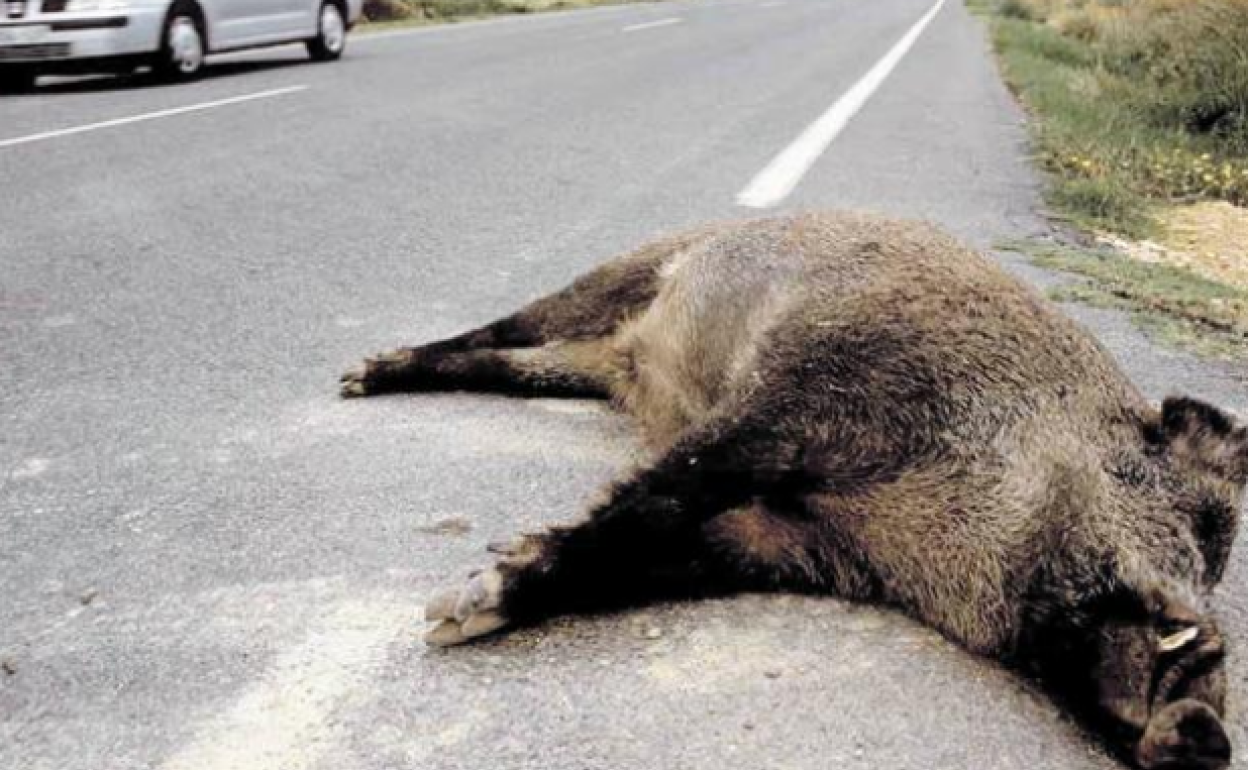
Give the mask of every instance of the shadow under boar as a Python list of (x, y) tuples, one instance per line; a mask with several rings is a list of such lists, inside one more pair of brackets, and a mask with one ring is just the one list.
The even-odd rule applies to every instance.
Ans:
[(1126, 759), (1146, 768), (1223, 768), (1232, 752), (1222, 724), (1225, 707), (1224, 641), (1208, 601), (1227, 564), (1248, 473), (1248, 430), (1212, 406), (1182, 397), (1151, 406), (1088, 333), (985, 259), (931, 226), (862, 214), (824, 213), (709, 227), (656, 242), (603, 265), (562, 290), (504, 319), (451, 339), (383, 354), (342, 377), (343, 396), (454, 390), (609, 399), (635, 417), (655, 459), (606, 491), (580, 521), (529, 534), (501, 548), (498, 563), (429, 601), (430, 644), (449, 645), (560, 614), (608, 609), (662, 599), (762, 590), (814, 592), (894, 605), (976, 653), (997, 658), (1038, 678)]

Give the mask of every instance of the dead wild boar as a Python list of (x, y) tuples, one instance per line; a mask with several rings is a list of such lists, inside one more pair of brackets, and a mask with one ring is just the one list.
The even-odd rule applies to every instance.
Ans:
[(816, 592), (896, 606), (976, 653), (997, 658), (1041, 680), (1127, 759), (1145, 768), (1223, 768), (1232, 753), (1222, 722), (1225, 706), (1224, 642), (1208, 598), (1226, 568), (1248, 474), (1248, 430), (1212, 406), (1179, 396), (1152, 407), (1088, 333), (985, 259), (931, 226), (860, 214), (826, 213), (711, 227), (659, 241), (608, 263), (509, 317), (448, 340), (384, 354), (342, 377), (345, 397), (404, 391), (475, 390), (525, 395), (607, 398), (634, 415), (654, 453), (653, 461), (610, 488), (580, 521), (518, 538), (495, 565), (428, 603), (429, 643), (445, 646), (556, 615), (672, 598), (762, 590)]

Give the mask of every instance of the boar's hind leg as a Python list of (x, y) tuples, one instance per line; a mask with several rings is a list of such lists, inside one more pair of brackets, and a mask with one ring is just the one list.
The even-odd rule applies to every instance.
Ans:
[[(563, 374), (551, 371), (561, 367), (541, 357), (540, 350), (547, 346), (576, 342), (605, 341), (628, 319), (643, 312), (658, 293), (658, 267), (682, 242), (660, 243), (598, 267), (561, 291), (537, 300), (516, 313), (485, 326), (448, 339), (417, 347), (400, 348), (369, 359), (342, 377), (341, 393), (345, 397), (357, 397), (387, 392), (465, 388), (509, 391), (514, 389), (494, 387), (499, 381), (498, 376), (484, 376), (485, 369), (504, 367), (497, 357), (468, 355), (476, 351), (531, 350), (522, 356), (541, 359), (533, 363), (548, 374), (527, 379), (547, 380), (554, 377), (556, 394), (599, 395), (603, 393), (584, 393), (583, 381), (570, 388), (567, 381), (576, 373)], [(457, 362), (474, 373), (469, 380), (427, 376), (432, 362)], [(519, 387), (519, 392), (534, 393), (534, 387)], [(551, 392), (549, 383), (537, 392)]]
[(442, 622), (426, 638), (435, 645), (456, 644), (510, 625), (525, 625), (559, 614), (619, 608), (657, 599), (711, 595), (744, 588), (806, 587), (808, 571), (800, 556), (805, 533), (756, 502), (774, 495), (783, 498), (785, 489), (801, 482), (780, 460), (784, 455), (779, 447), (745, 447), (730, 440), (709, 445), (682, 440), (653, 466), (622, 483), (580, 523), (522, 537), (493, 568), (474, 574), (465, 586), (440, 593), (426, 607), (426, 620)]
[(397, 352), (366, 361), (364, 367), (342, 376), (342, 394), (349, 397), (391, 392), (467, 391), (490, 392), (527, 396), (544, 396), (606, 398), (610, 396), (612, 373), (610, 341), (553, 343), (544, 347), (455, 351), (436, 350), (434, 346)]

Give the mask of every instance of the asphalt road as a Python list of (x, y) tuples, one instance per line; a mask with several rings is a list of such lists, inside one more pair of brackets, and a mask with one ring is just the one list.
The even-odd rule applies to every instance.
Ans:
[[(313, 67), (295, 49), (237, 56), (200, 83), (176, 88), (113, 80), (62, 81), (32, 96), (0, 99), (0, 769), (161, 770), (588, 768), (1111, 768), (1116, 766), (1036, 691), (897, 615), (829, 600), (762, 595), (555, 623), (468, 648), (433, 652), (419, 642), (422, 598), (485, 560), (484, 544), (521, 528), (573, 517), (596, 488), (641, 458), (626, 421), (592, 404), (455, 395), (338, 401), (337, 373), (375, 349), (433, 339), (490, 320), (646, 238), (700, 221), (755, 216), (735, 199), (760, 171), (870, 69), (932, 7), (928, 0), (709, 0), (597, 10), (356, 38), (342, 63)], [(1045, 232), (1018, 111), (996, 76), (978, 23), (951, 0), (777, 210), (858, 205), (937, 220), (978, 245)], [(1248, 414), (1242, 376), (1151, 346), (1119, 315), (1075, 308), (1151, 395), (1186, 391)], [(1241, 546), (1219, 602), (1231, 640), (1248, 650), (1248, 559)], [(1233, 687), (1248, 698), (1248, 653), (1233, 658)], [(1054, 278), (1003, 255), (1008, 267), (1041, 284)], [(1233, 736), (1248, 756), (1248, 732), (1240, 718)]]

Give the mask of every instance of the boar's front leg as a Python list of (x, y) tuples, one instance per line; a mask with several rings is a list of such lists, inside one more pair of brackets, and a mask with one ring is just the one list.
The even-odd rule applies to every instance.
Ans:
[[(728, 433), (710, 428), (679, 442), (655, 464), (613, 488), (582, 522), (523, 537), (494, 567), (474, 574), (465, 586), (438, 593), (425, 608), (426, 620), (441, 623), (428, 634), (427, 641), (439, 645), (457, 644), (508, 626), (530, 624), (555, 615), (622, 607), (656, 599), (713, 594), (741, 586), (744, 581), (765, 582), (769, 574), (778, 580), (787, 572), (784, 564), (770, 571), (745, 562), (753, 555), (732, 539), (747, 519), (758, 527), (766, 527), (768, 514), (756, 500), (802, 482), (782, 448), (767, 439), (743, 440), (741, 424), (734, 421)], [(791, 528), (777, 528), (778, 537), (798, 538)], [(718, 526), (730, 514), (734, 526)]]

